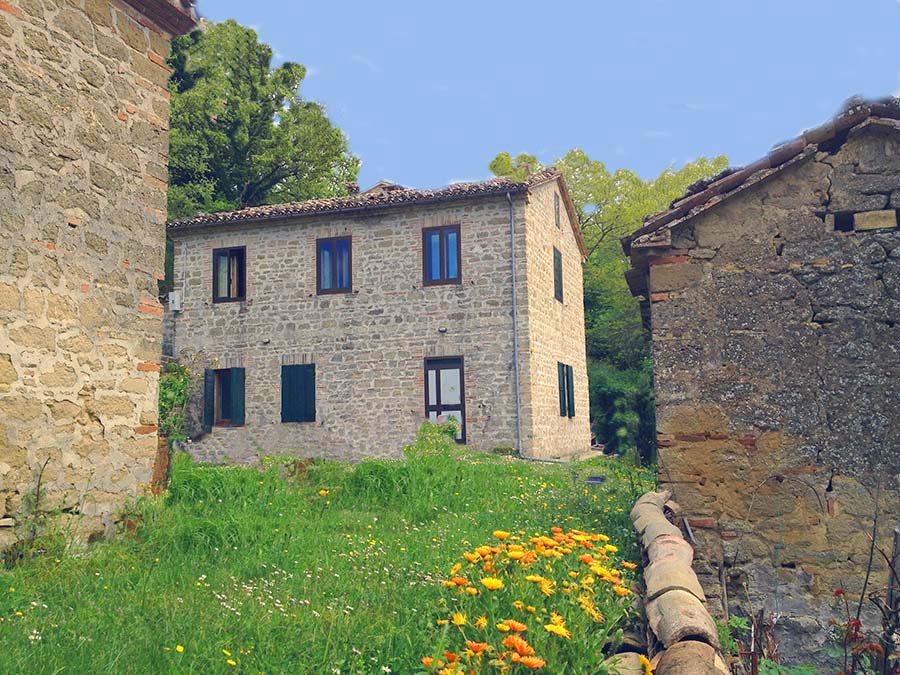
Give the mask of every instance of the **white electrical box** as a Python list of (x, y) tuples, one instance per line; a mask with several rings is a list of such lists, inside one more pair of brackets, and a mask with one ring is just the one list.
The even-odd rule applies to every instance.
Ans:
[(169, 309), (172, 311), (180, 311), (183, 309), (182, 296), (182, 292), (177, 290), (175, 291), (171, 291), (168, 295), (168, 299)]

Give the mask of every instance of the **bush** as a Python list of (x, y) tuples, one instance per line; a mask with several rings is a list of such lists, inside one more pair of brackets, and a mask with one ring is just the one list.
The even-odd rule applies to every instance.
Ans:
[(159, 392), (159, 434), (169, 439), (169, 443), (180, 442), (187, 439), (185, 432), (187, 408), (190, 397), (190, 372), (187, 366), (171, 361), (164, 364), (160, 375)]
[(655, 414), (652, 381), (652, 372), (648, 361), (642, 368), (622, 369), (604, 362), (591, 361), (588, 368), (591, 408), (594, 430), (598, 440), (606, 446), (607, 452), (622, 454), (635, 448), (644, 462), (649, 463), (655, 459)]

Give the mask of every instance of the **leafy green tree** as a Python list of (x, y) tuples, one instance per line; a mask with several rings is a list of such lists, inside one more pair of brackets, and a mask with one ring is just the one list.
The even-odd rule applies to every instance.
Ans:
[(301, 98), (298, 89), (307, 72), (302, 65), (288, 62), (272, 69), (272, 48), (259, 42), (256, 32), (231, 20), (214, 24), (175, 39), (169, 62), (174, 71), (170, 81), (171, 109), (169, 215), (170, 219), (264, 204), (346, 194), (345, 183), (356, 180), (360, 161), (349, 154), (344, 134), (330, 122), (321, 106)]
[[(641, 456), (648, 458), (654, 454), (655, 429), (651, 355), (637, 303), (628, 290), (624, 275), (629, 265), (620, 247), (620, 238), (639, 228), (644, 217), (665, 208), (694, 182), (717, 173), (728, 165), (725, 157), (701, 158), (678, 169), (669, 168), (652, 180), (644, 180), (626, 168), (611, 173), (601, 161), (591, 159), (583, 150), (573, 149), (555, 163), (563, 173), (570, 191), (589, 253), (584, 270), (584, 295), (590, 398), (594, 432), (610, 451), (623, 452), (636, 446)], [(542, 167), (535, 155), (499, 153), (488, 166), (494, 174), (520, 180)]]

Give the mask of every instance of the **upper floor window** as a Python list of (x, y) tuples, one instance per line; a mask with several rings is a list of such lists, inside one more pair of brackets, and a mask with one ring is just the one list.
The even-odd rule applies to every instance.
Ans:
[(460, 260), (461, 254), (460, 229), (459, 225), (446, 226), (423, 229), (423, 285), (453, 284), (461, 282)]
[(350, 237), (317, 239), (317, 294), (346, 293), (352, 291), (352, 250)]
[(217, 249), (213, 250), (213, 302), (220, 302), (239, 301), (245, 299), (246, 265), (246, 247), (241, 247)]
[(558, 193), (554, 193), (554, 204), (555, 224), (557, 228), (561, 228), (561, 216), (560, 207), (561, 209), (560, 197)]
[(555, 246), (553, 249), (554, 275), (554, 296), (559, 302), (563, 302), (563, 277), (562, 258), (561, 253)]

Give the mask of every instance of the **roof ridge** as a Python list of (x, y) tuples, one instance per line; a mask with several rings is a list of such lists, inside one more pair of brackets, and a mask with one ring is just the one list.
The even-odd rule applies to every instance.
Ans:
[(423, 189), (401, 186), (394, 189), (288, 202), (270, 205), (262, 205), (211, 214), (202, 213), (191, 217), (168, 221), (167, 230), (178, 230), (196, 227), (323, 214), (347, 211), (354, 211), (447, 200), (473, 198), (511, 191), (520, 192), (542, 184), (563, 175), (554, 167), (549, 167), (528, 176), (525, 181), (515, 181), (507, 177), (497, 176), (478, 181), (459, 181), (439, 188)]

